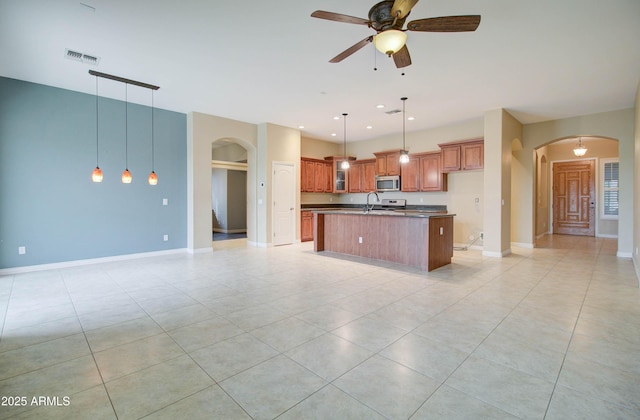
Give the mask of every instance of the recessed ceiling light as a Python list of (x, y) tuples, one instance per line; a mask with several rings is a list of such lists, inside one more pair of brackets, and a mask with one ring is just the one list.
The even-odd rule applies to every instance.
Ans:
[(338, 135), (335, 133), (331, 133), (332, 138), (333, 137), (336, 137)]
[(334, 120), (338, 120), (341, 118), (338, 116), (334, 116), (333, 118)]
[(304, 125), (299, 125), (298, 128), (300, 129), (304, 129), (305, 128)]
[(368, 125), (367, 127), (366, 125), (366, 129), (370, 130), (374, 128), (370, 125)]
[(380, 104), (376, 106), (376, 108), (381, 109), (385, 107), (385, 105), (381, 104)]
[(414, 119), (416, 118), (411, 116), (407, 118), (410, 122), (411, 121), (416, 120)]

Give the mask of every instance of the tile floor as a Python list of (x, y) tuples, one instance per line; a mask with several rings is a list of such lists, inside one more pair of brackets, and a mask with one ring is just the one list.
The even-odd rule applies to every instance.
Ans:
[(453, 264), (427, 274), (387, 264), (366, 264), (360, 260), (313, 253), (311, 243), (266, 249), (238, 246), (198, 255), (184, 254), (75, 267), (0, 277), (0, 397), (0, 418), (121, 419), (245, 419), (408, 419), (514, 418), (581, 419), (640, 418), (640, 292), (631, 260), (615, 258), (616, 240), (556, 236), (546, 238), (541, 249), (514, 249), (514, 254), (502, 259), (483, 257), (479, 250), (456, 251)]

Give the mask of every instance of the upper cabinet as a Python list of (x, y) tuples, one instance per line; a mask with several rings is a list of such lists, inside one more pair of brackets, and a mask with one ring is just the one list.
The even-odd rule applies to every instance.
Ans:
[(401, 165), (401, 190), (404, 192), (424, 192), (447, 191), (447, 174), (442, 172), (441, 163), (441, 151), (429, 152), (409, 155), (409, 162)]
[[(331, 183), (332, 187), (331, 192), (336, 193), (347, 193), (349, 186), (349, 169), (342, 169), (342, 162), (346, 159), (342, 156), (334, 156), (332, 157), (325, 157), (325, 160), (330, 161), (332, 166), (331, 173)], [(355, 157), (349, 156), (345, 158), (351, 163), (355, 160)]]
[(376, 156), (376, 175), (383, 176), (400, 175), (400, 165), (399, 160), (400, 154), (400, 150), (392, 150), (394, 151), (377, 152), (373, 154)]
[(376, 161), (375, 159), (369, 159), (365, 160), (358, 160), (350, 162), (348, 191), (351, 193), (375, 191)]
[(301, 192), (332, 192), (331, 178), (332, 170), (332, 162), (315, 159), (305, 158), (301, 158)]
[(484, 168), (484, 143), (483, 139), (473, 139), (461, 141), (439, 144), (441, 149), (442, 161), (442, 171), (447, 172), (482, 169)]

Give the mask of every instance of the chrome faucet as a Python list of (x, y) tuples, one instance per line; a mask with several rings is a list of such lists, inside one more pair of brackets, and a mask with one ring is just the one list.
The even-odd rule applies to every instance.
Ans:
[(372, 191), (367, 194), (366, 200), (365, 213), (367, 213), (373, 209), (374, 205), (373, 202), (370, 206), (369, 202), (369, 198), (371, 194), (374, 194), (376, 198), (376, 202), (379, 201), (379, 197), (377, 193), (378, 192)]

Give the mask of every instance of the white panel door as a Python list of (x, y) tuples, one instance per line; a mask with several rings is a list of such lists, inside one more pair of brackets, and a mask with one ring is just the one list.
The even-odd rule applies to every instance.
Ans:
[(272, 227), (273, 235), (273, 246), (291, 244), (295, 241), (295, 208), (296, 186), (295, 165), (292, 163), (279, 163), (273, 162), (272, 190), (273, 204), (273, 223)]

